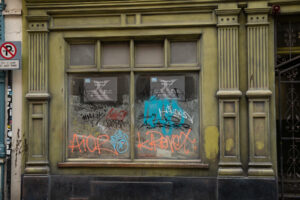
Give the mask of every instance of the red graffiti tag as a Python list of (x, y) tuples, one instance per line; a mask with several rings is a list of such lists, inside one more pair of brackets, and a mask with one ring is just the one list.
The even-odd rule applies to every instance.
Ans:
[(103, 134), (96, 137), (91, 135), (87, 136), (85, 135), (81, 135), (73, 134), (73, 139), (68, 146), (72, 153), (77, 150), (80, 152), (90, 152), (92, 153), (96, 151), (99, 155), (104, 151), (112, 153), (115, 155), (118, 155), (118, 151), (114, 150), (104, 147), (105, 144), (109, 143), (109, 137), (107, 134)]
[(106, 117), (106, 119), (117, 120), (123, 121), (127, 114), (127, 111), (123, 110), (119, 111), (114, 111), (114, 108), (111, 108), (111, 109), (108, 113)]
[(189, 129), (187, 133), (181, 132), (180, 132), (179, 136), (174, 134), (170, 136), (166, 136), (161, 133), (162, 132), (154, 131), (147, 131), (145, 135), (151, 137), (145, 141), (141, 141), (140, 132), (137, 133), (138, 138), (138, 142), (137, 146), (140, 150), (144, 148), (150, 151), (155, 151), (158, 149), (156, 148), (165, 149), (169, 149), (172, 151), (171, 152), (183, 150), (185, 154), (190, 154), (190, 150), (186, 147), (190, 144), (194, 145), (193, 150), (196, 151), (196, 139), (191, 139), (190, 136), (191, 129)]

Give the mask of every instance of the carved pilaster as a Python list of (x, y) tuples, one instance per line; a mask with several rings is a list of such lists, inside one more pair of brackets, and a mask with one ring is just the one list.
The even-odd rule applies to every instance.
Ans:
[(249, 163), (248, 176), (273, 176), (274, 172), (272, 168), (270, 153), (270, 130), (269, 123), (270, 125), (269, 108), (269, 99), (272, 93), (269, 89), (268, 68), (268, 34), (269, 36), (268, 30), (269, 26), (268, 19), (268, 13), (270, 9), (266, 5), (260, 8), (252, 7), (250, 3), (246, 10), (247, 16), (247, 28), (248, 74), (248, 90), (246, 94), (248, 98), (249, 114)]
[(219, 105), (220, 149), (219, 175), (227, 176), (240, 175), (243, 173), (240, 160), (240, 147), (239, 116), (239, 99), (242, 93), (239, 89), (238, 50), (238, 29), (239, 25), (238, 20), (238, 15), (240, 11), (235, 5), (230, 9), (217, 9), (216, 13), (218, 17), (218, 52), (219, 74), (219, 88), (217, 95), (219, 98)]
[(49, 102), (50, 96), (48, 92), (48, 16), (30, 16), (27, 18), (28, 24), (28, 59), (29, 57), (28, 66), (28, 86), (29, 90), (26, 96), (28, 103), (28, 130), (26, 136), (27, 153), (25, 173), (40, 174), (44, 174), (49, 172), (48, 149), (48, 134)]

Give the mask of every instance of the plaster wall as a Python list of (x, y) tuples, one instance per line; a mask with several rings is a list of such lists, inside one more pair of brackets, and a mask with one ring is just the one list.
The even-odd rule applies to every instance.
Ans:
[[(20, 199), (21, 191), (21, 164), (22, 160), (21, 156), (22, 148), (21, 144), (22, 136), (21, 120), (22, 102), (22, 70), (13, 70), (12, 73), (12, 85), (13, 97), (12, 114), (13, 118), (12, 121), (13, 133), (12, 142), (11, 165), (11, 190), (10, 199)], [(6, 7), (3, 12), (5, 24), (5, 41), (22, 41), (22, 16), (21, 18), (22, 0), (5, 0)]]

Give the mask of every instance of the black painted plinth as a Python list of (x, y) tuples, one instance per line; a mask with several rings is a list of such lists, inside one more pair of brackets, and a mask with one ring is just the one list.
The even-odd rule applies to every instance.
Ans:
[(277, 200), (277, 184), (275, 179), (273, 178), (218, 178), (218, 199), (221, 200)]
[(41, 175), (25, 175), (23, 176), (22, 187), (22, 200), (48, 200), (49, 178), (49, 176)]
[(91, 200), (97, 199), (106, 200), (151, 200), (205, 200), (216, 199), (216, 178), (202, 178), (170, 177), (110, 177), (88, 176), (61, 176), (53, 175), (51, 178), (51, 199), (56, 200), (63, 200), (72, 198), (85, 198)]
[(254, 179), (245, 177), (241, 178), (194, 177), (114, 177), (74, 175), (62, 175), (34, 176), (24, 175), (22, 186), (23, 190), (22, 197), (23, 200), (42, 200), (46, 199), (57, 200), (128, 200), (218, 200), (270, 200), (277, 199), (277, 185), (275, 179), (259, 178)]
[(173, 182), (138, 182), (116, 181), (92, 181), (91, 184), (91, 189), (90, 200), (98, 200), (100, 196), (102, 200), (117, 200), (121, 199), (140, 200), (152, 200), (154, 199), (159, 200), (174, 199), (173, 194)]

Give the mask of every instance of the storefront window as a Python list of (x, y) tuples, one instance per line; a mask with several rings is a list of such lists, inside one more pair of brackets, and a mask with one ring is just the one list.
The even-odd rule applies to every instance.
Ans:
[(182, 73), (178, 74), (173, 73), (169, 74), (140, 74), (136, 76), (136, 88), (135, 117), (136, 121), (135, 136), (135, 149), (136, 157), (145, 159), (149, 158), (156, 159), (194, 159), (199, 158), (199, 107), (197, 87), (198, 83), (198, 77), (196, 73)]
[[(94, 45), (78, 46), (71, 44), (70, 63), (70, 70), (68, 76), (68, 114), (67, 159), (97, 159), (103, 160), (112, 159), (117, 160), (121, 159), (129, 161), (149, 159), (172, 160), (199, 160), (200, 156), (199, 77), (199, 52), (198, 47), (199, 41), (190, 41), (178, 42), (165, 39), (161, 41), (128, 41), (116, 42), (96, 41)], [(94, 68), (86, 68), (94, 70), (94, 73), (84, 72), (86, 64), (73, 68), (74, 64), (72, 56), (76, 56), (74, 47), (92, 49), (96, 57), (90, 57), (93, 61), (97, 61)], [(180, 70), (171, 66), (172, 62), (183, 66)], [(185, 50), (190, 53), (187, 58), (181, 55)], [(191, 70), (191, 63), (196, 67)], [(185, 65), (190, 68), (184, 70)], [(84, 61), (76, 61), (80, 64)]]
[(129, 135), (130, 131), (129, 92), (129, 76), (126, 74), (121, 74), (117, 75), (112, 75), (98, 76), (94, 75), (76, 76), (69, 76), (69, 131), (68, 138), (69, 142), (68, 151), (70, 158), (129, 158), (130, 152), (130, 144)]

